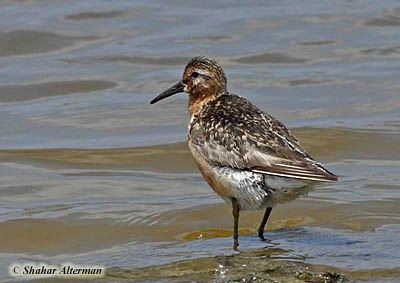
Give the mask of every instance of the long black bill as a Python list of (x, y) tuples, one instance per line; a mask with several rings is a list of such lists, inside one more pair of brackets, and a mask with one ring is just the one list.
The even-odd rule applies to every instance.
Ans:
[(150, 104), (153, 104), (163, 99), (173, 95), (184, 91), (185, 85), (180, 81), (162, 93), (152, 100), (151, 99)]

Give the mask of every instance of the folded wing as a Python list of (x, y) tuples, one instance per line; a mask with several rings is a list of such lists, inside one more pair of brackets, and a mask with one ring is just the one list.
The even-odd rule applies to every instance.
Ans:
[(191, 143), (207, 162), (215, 166), (226, 166), (269, 175), (321, 182), (331, 182), (337, 180), (337, 176), (328, 171), (320, 164), (310, 157), (300, 145), (298, 141), (282, 123), (258, 109), (244, 98), (234, 95), (224, 95), (206, 107), (202, 113), (193, 119), (189, 133)]

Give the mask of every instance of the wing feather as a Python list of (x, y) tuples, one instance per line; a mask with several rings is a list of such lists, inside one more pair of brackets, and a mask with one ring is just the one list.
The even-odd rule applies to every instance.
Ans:
[(193, 117), (189, 131), (189, 140), (191, 144), (206, 161), (215, 166), (225, 166), (269, 175), (321, 182), (332, 182), (337, 180), (337, 176), (330, 172), (306, 153), (297, 140), (282, 123), (258, 109), (244, 98), (234, 95), (224, 95), (205, 106), (199, 115)]
[(337, 181), (337, 176), (336, 176), (324, 168), (320, 165), (316, 163), (312, 164), (308, 163), (309, 164), (303, 163), (302, 165), (292, 166), (289, 167), (287, 164), (282, 164), (276, 163), (271, 166), (257, 167), (252, 168), (251, 171), (264, 174), (300, 179), (315, 181), (326, 182), (332, 182)]

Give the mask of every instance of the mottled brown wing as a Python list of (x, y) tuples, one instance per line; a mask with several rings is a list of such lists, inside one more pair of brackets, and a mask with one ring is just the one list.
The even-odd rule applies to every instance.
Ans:
[(337, 181), (337, 176), (333, 174), (321, 166), (320, 164), (316, 163), (297, 162), (288, 160), (282, 160), (281, 159), (282, 163), (274, 163), (269, 166), (253, 167), (251, 171), (259, 173), (277, 176), (299, 179), (315, 181), (326, 182), (332, 182)]
[(337, 177), (311, 158), (301, 147), (298, 141), (282, 123), (258, 109), (244, 98), (234, 95), (224, 95), (207, 104), (201, 113), (194, 117), (192, 121), (189, 136), (191, 143), (207, 162), (215, 166), (226, 166), (270, 175), (315, 181), (336, 181)]

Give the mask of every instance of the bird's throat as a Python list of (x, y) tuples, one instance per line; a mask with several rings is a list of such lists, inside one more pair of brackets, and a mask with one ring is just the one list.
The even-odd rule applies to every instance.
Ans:
[(199, 112), (202, 108), (207, 102), (215, 100), (218, 96), (217, 94), (203, 93), (196, 93), (192, 94), (192, 92), (189, 96), (189, 103), (188, 107), (190, 116), (192, 116)]

